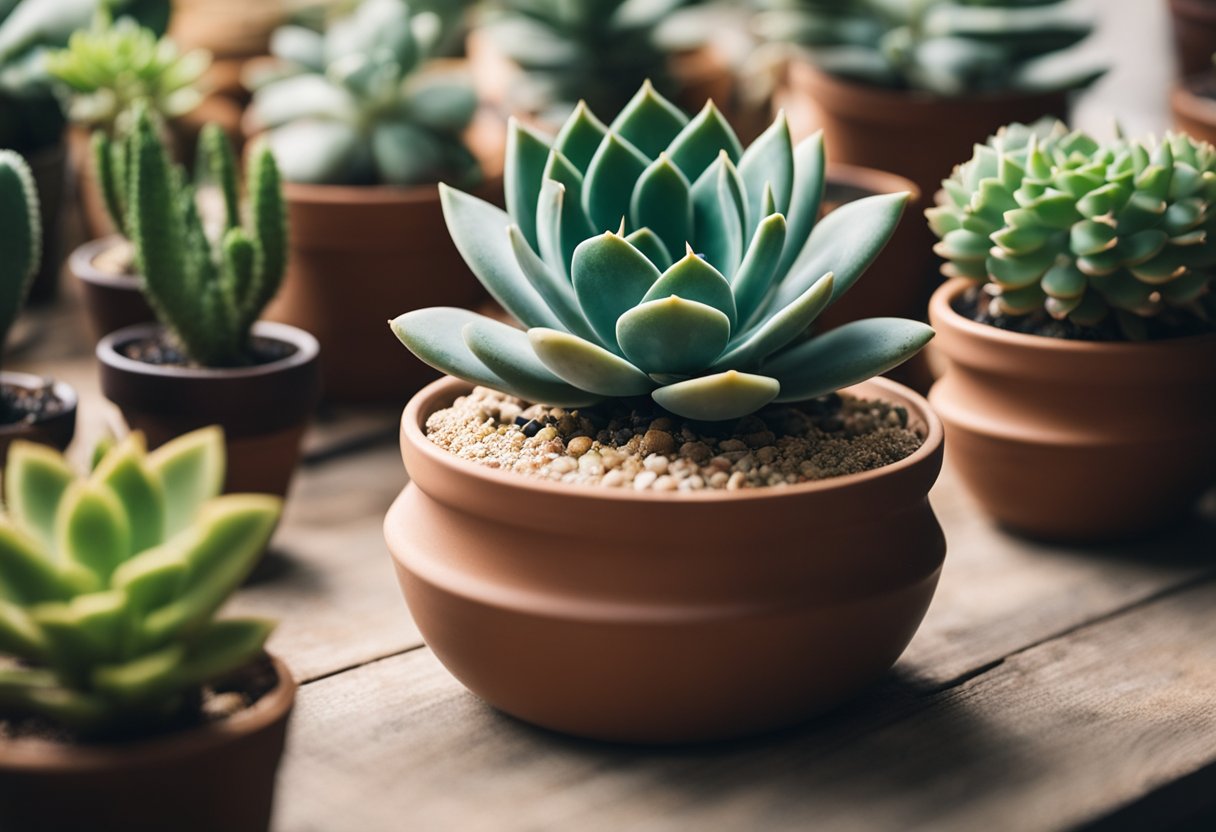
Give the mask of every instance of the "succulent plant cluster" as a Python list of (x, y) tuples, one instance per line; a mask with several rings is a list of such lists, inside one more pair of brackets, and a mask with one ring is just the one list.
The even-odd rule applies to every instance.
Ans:
[(882, 86), (913, 89), (946, 96), (988, 92), (1068, 90), (1086, 86), (1102, 74), (1101, 70), (1074, 62), (1064, 52), (1090, 34), (1092, 26), (1073, 0), (758, 0), (762, 10), (754, 23), (761, 36), (777, 41), (792, 41), (808, 49), (812, 60), (828, 73)]
[(942, 239), (934, 250), (948, 260), (944, 273), (986, 282), (993, 314), (1024, 315), (1044, 310), (1052, 317), (1092, 328), (1113, 314), (1125, 338), (1144, 338), (1146, 320), (1211, 319), (1211, 291), (1216, 259), (1216, 147), (1182, 134), (1167, 134), (1163, 140), (1130, 141), (1121, 137), (1104, 143), (1051, 119), (1031, 125), (1010, 124), (977, 148), (973, 159), (957, 167), (927, 213), (933, 232)]
[(10, 329), (24, 306), (34, 275), (38, 270), (41, 253), (41, 227), (38, 198), (32, 173), (23, 158), (14, 151), (0, 149), (0, 358)]
[(723, 420), (747, 415), (769, 403), (806, 400), (882, 373), (911, 356), (933, 335), (927, 325), (898, 319), (869, 319), (808, 338), (815, 317), (851, 287), (886, 243), (902, 214), (907, 193), (873, 196), (845, 205), (818, 222), (824, 183), (823, 145), (818, 134), (794, 147), (783, 115), (746, 151), (712, 102), (692, 120), (646, 85), (609, 126), (581, 104), (552, 143), (514, 122), (510, 128), (505, 186), (509, 214), (471, 195), (443, 187), (442, 200), (449, 231), (470, 268), (500, 304), (527, 328), (526, 332), (462, 309), (437, 308), (412, 311), (391, 322), (396, 335), (423, 361), (449, 374), (530, 400), (557, 406), (582, 406), (610, 397), (650, 396), (669, 412), (691, 419)]
[(247, 79), (256, 90), (247, 118), (252, 128), (269, 130), (269, 140), (287, 180), (300, 183), (416, 185), (444, 180), (472, 185), (480, 175), (478, 164), (461, 139), (478, 105), (470, 83), (461, 74), (426, 65), (442, 29), (440, 18), (431, 12), (414, 13), (406, 0), (364, 0), (348, 15), (334, 20), (323, 34), (301, 26), (284, 26), (275, 32), (271, 49), (278, 61), (272, 71)]
[(87, 477), (77, 478), (63, 456), (46, 446), (20, 441), (12, 444), (4, 473), (6, 512), (0, 516), (0, 716), (39, 715), (85, 735), (116, 735), (178, 717), (200, 687), (242, 667), (260, 653), (272, 623), (255, 619), (215, 620), (215, 613), (244, 580), (263, 551), (280, 513), (280, 499), (265, 495), (218, 495), (224, 479), (224, 439), (218, 427), (183, 435), (149, 454), (139, 433), (110, 448)]
[[(171, 160), (149, 112), (139, 106), (134, 127), (122, 150), (109, 145), (102, 133), (95, 140), (96, 156), (108, 206), (117, 219), (125, 218), (125, 230), (133, 245), (143, 291), (161, 322), (169, 328), (191, 360), (208, 367), (238, 366), (250, 362), (250, 330), (281, 285), (286, 261), (287, 229), (280, 175), (271, 151), (261, 143), (250, 151), (246, 175), (247, 204), (243, 223), (235, 155), (221, 128), (207, 124), (200, 138), (197, 188)], [(200, 187), (211, 187), (220, 200), (218, 239), (212, 239), (200, 214), (197, 196)]]

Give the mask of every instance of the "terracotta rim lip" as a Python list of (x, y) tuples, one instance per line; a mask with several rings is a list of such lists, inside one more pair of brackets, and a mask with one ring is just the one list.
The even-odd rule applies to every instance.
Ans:
[(952, 278), (940, 286), (933, 294), (929, 308), (930, 322), (935, 329), (950, 330), (966, 337), (984, 340), (1023, 350), (1036, 350), (1051, 354), (1064, 354), (1104, 355), (1114, 358), (1122, 356), (1142, 356), (1148, 351), (1174, 349), (1180, 344), (1195, 344), (1207, 341), (1216, 341), (1216, 332), (1154, 341), (1138, 342), (1080, 341), (1014, 332), (970, 320), (956, 312), (952, 305), (953, 300), (976, 282), (963, 278)]
[[(1174, 81), (1170, 91), (1170, 105), (1174, 112), (1201, 123), (1216, 124), (1216, 100), (1198, 94), (1193, 90), (1199, 81), (1212, 79), (1211, 73), (1205, 72)], [(1213, 21), (1216, 22), (1216, 7), (1213, 7)]]
[(926, 434), (920, 447), (908, 457), (877, 469), (799, 484), (732, 491), (670, 492), (644, 492), (587, 485), (558, 484), (490, 468), (471, 461), (460, 459), (430, 442), (422, 431), (427, 417), (473, 388), (472, 384), (446, 375), (425, 387), (411, 398), (403, 412), (401, 434), (412, 450), (436, 464), (456, 470), (460, 476), (482, 481), (491, 486), (506, 487), (533, 492), (540, 496), (582, 497), (624, 503), (667, 503), (678, 504), (731, 503), (777, 499), (789, 499), (861, 484), (930, 463), (942, 447), (944, 434), (942, 423), (927, 401), (913, 390), (891, 380), (877, 377), (842, 390), (846, 393), (864, 385), (874, 385), (883, 393), (914, 408), (916, 417), (926, 426)]
[(84, 243), (72, 251), (68, 259), (68, 268), (71, 274), (82, 281), (107, 288), (124, 291), (140, 291), (140, 279), (133, 275), (117, 275), (103, 272), (94, 265), (94, 261), (100, 254), (121, 243), (125, 239), (119, 234), (113, 234)]
[(129, 358), (119, 352), (117, 347), (165, 329), (161, 323), (145, 323), (128, 326), (104, 336), (97, 344), (95, 353), (99, 361), (117, 371), (131, 374), (179, 379), (244, 379), (270, 376), (315, 362), (320, 354), (320, 345), (315, 337), (304, 330), (283, 323), (259, 321), (253, 327), (253, 334), (294, 346), (297, 351), (276, 361), (251, 367), (225, 368), (214, 369), (210, 368), (174, 367), (155, 365)]
[(75, 389), (65, 382), (49, 377), (31, 373), (10, 371), (0, 371), (0, 385), (5, 384), (27, 388), (39, 387), (49, 382), (53, 393), (64, 403), (64, 410), (51, 416), (38, 419), (32, 423), (20, 422), (0, 426), (0, 437), (19, 438), (31, 428), (52, 424), (57, 421), (73, 417), (78, 408), (79, 398)]
[(908, 203), (914, 205), (922, 199), (921, 189), (911, 180), (898, 174), (880, 169), (857, 165), (831, 162), (826, 165), (824, 176), (825, 186), (834, 184), (866, 191), (873, 195), (896, 193), (902, 191), (909, 192)]
[(67, 744), (38, 739), (21, 739), (0, 742), (0, 771), (31, 771), (43, 774), (72, 774), (112, 768), (127, 762), (150, 764), (193, 755), (263, 730), (288, 715), (293, 707), (298, 686), (286, 665), (276, 656), (267, 653), (277, 674), (277, 684), (250, 707), (220, 721), (129, 743)]
[[(298, 183), (284, 181), (284, 197), (288, 204), (307, 205), (323, 208), (336, 205), (365, 204), (381, 206), (430, 204), (439, 200), (439, 186), (443, 182), (405, 186), (383, 185), (343, 185)], [(480, 182), (463, 190), (475, 195), (488, 188), (494, 188), (501, 183), (502, 176), (484, 176)]]

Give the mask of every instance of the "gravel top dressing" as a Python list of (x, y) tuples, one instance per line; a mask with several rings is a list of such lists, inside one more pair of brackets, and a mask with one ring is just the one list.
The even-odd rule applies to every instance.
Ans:
[(534, 405), (479, 386), (428, 418), (425, 431), (431, 442), (462, 459), (540, 479), (639, 490), (730, 490), (801, 483), (871, 470), (899, 461), (919, 449), (924, 437), (908, 427), (906, 410), (888, 403), (832, 395), (796, 406), (774, 405), (742, 419), (724, 423), (690, 422), (668, 414), (644, 399), (570, 410)]

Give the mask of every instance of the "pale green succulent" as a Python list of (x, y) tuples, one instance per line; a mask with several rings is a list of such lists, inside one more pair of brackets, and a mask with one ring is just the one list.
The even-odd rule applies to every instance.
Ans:
[(461, 74), (437, 69), (426, 63), (442, 33), (440, 17), (428, 12), (415, 14), (405, 0), (364, 0), (348, 15), (331, 22), (324, 34), (296, 25), (281, 27), (273, 36), (271, 50), (279, 60), (278, 69), (269, 76), (248, 79), (255, 91), (248, 117), (255, 127), (268, 130), (269, 140), (288, 182), (355, 185), (380, 184), (407, 186), (446, 180), (474, 184), (480, 175), (479, 165), (461, 139), (478, 106), (470, 81)]
[(1074, 61), (1064, 52), (1089, 35), (1093, 26), (1074, 0), (756, 0), (762, 10), (755, 20), (756, 31), (769, 40), (793, 42), (807, 48), (813, 62), (829, 73), (887, 87), (914, 89), (947, 96), (986, 92), (1068, 90), (1084, 87), (1101, 75), (1103, 71)]
[(1029, 126), (1016, 124), (1003, 128), (943, 182), (937, 206), (926, 211), (933, 232), (942, 239), (934, 250), (948, 260), (944, 273), (987, 283), (993, 313), (1018, 316), (1044, 310), (1053, 317), (1089, 327), (1102, 323), (1113, 311), (1125, 337), (1145, 337), (1145, 319), (1207, 320), (1216, 258), (1216, 147), (1181, 134), (1168, 134), (1163, 141), (1098, 140), (1050, 119)]
[(139, 730), (179, 716), (200, 687), (240, 668), (259, 655), (273, 624), (259, 619), (215, 620), (215, 613), (250, 572), (260, 556), (279, 517), (281, 500), (269, 495), (219, 495), (224, 478), (224, 438), (219, 428), (209, 428), (182, 436), (148, 454), (138, 433), (109, 449), (88, 477), (77, 478), (62, 455), (46, 446), (20, 441), (12, 443), (4, 473), (5, 511), (0, 517), (0, 716), (40, 715), (81, 733), (110, 735)]
[(878, 195), (849, 203), (819, 221), (825, 159), (819, 134), (794, 147), (783, 115), (746, 151), (712, 102), (691, 120), (646, 84), (609, 127), (581, 105), (552, 143), (515, 122), (510, 127), (505, 184), (509, 214), (473, 196), (444, 187), (442, 200), (449, 231), (470, 268), (498, 302), (527, 328), (525, 332), (465, 310), (436, 308), (412, 311), (391, 322), (396, 335), (423, 361), (453, 376), (553, 406), (582, 406), (610, 397), (652, 396), (659, 405), (685, 418), (720, 421), (745, 415), (767, 404), (811, 399), (884, 372), (913, 355), (933, 334), (924, 324), (897, 319), (869, 319), (808, 339), (815, 317), (851, 287), (890, 238), (909, 194)]

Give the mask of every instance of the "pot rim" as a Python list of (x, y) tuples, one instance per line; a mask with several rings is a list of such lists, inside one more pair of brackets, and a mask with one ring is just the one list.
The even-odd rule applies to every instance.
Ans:
[(294, 346), (296, 351), (275, 361), (250, 367), (220, 368), (162, 366), (131, 359), (119, 352), (118, 346), (165, 329), (164, 325), (158, 322), (135, 324), (108, 334), (97, 343), (95, 353), (99, 361), (119, 371), (139, 375), (179, 379), (254, 378), (269, 376), (302, 366), (316, 360), (320, 351), (320, 344), (313, 335), (300, 328), (278, 322), (258, 321), (253, 325), (252, 334)]
[(921, 189), (911, 180), (896, 173), (866, 166), (834, 162), (830, 162), (825, 166), (824, 179), (825, 185), (835, 184), (866, 191), (873, 195), (886, 194), (904, 191), (909, 192), (908, 205), (916, 205), (922, 198)]
[[(1170, 105), (1174, 112), (1199, 122), (1211, 124), (1216, 124), (1216, 100), (1196, 93), (1194, 88), (1201, 80), (1212, 80), (1212, 74), (1208, 71), (1176, 80), (1172, 83), (1170, 91)], [(1216, 23), (1216, 8), (1213, 8), (1213, 19)]]
[(70, 384), (55, 378), (34, 373), (4, 370), (0, 372), (0, 385), (7, 384), (28, 388), (41, 386), (50, 383), (52, 391), (65, 405), (62, 411), (51, 416), (37, 419), (32, 423), (18, 422), (0, 426), (0, 437), (11, 436), (17, 439), (32, 426), (45, 425), (72, 416), (78, 409), (79, 397), (77, 392)]
[(402, 442), (437, 465), (453, 469), (463, 477), (470, 477), (495, 487), (511, 487), (536, 493), (539, 499), (545, 496), (582, 497), (622, 504), (677, 504), (734, 503), (776, 499), (794, 499), (810, 494), (823, 493), (858, 485), (902, 472), (929, 462), (940, 450), (945, 435), (942, 423), (925, 398), (903, 385), (885, 378), (877, 377), (841, 390), (847, 394), (872, 385), (889, 401), (908, 405), (925, 429), (924, 441), (912, 454), (894, 463), (867, 471), (799, 484), (734, 490), (672, 491), (638, 491), (581, 484), (561, 484), (491, 468), (457, 457), (428, 440), (423, 430), (426, 419), (437, 410), (447, 406), (458, 396), (469, 392), (475, 385), (448, 375), (428, 385), (411, 397), (404, 410), (401, 425)]
[[(439, 201), (439, 182), (404, 186), (380, 184), (360, 185), (299, 183), (284, 181), (283, 185), (285, 201), (290, 204), (315, 206), (320, 208), (349, 204), (366, 204), (375, 207), (428, 204)], [(502, 176), (483, 176), (480, 182), (466, 189), (475, 194), (500, 186)]]
[(260, 731), (288, 715), (293, 707), (298, 686), (284, 662), (274, 655), (267, 653), (277, 676), (277, 683), (251, 706), (219, 721), (128, 743), (70, 744), (40, 739), (11, 740), (0, 743), (0, 771), (31, 771), (43, 773), (80, 773), (134, 764), (152, 765), (169, 759), (190, 756)]
[(71, 274), (82, 281), (115, 289), (129, 291), (141, 291), (140, 278), (136, 275), (111, 274), (100, 270), (94, 265), (94, 261), (100, 254), (125, 241), (123, 235), (115, 233), (83, 243), (72, 251), (68, 259), (68, 269)]

